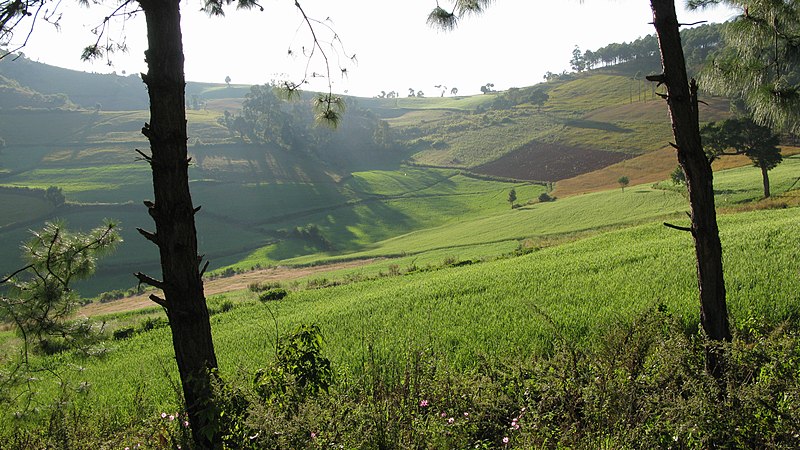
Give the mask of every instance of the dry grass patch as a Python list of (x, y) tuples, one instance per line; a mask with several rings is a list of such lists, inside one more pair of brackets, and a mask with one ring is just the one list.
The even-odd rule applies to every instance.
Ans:
[(670, 173), (678, 163), (673, 148), (664, 148), (646, 154), (611, 165), (599, 170), (563, 180), (557, 182), (553, 195), (557, 197), (564, 197), (619, 188), (617, 180), (623, 176), (628, 176), (631, 185), (635, 185), (660, 181), (668, 178)]
[[(564, 197), (619, 188), (617, 180), (623, 176), (628, 176), (631, 186), (646, 183), (653, 183), (669, 179), (670, 174), (678, 164), (675, 152), (670, 146), (606, 167), (602, 169), (557, 182), (553, 195), (557, 197)], [(718, 171), (752, 165), (751, 161), (744, 155), (737, 156), (726, 156), (715, 161), (712, 165), (713, 171)], [(800, 154), (800, 147), (782, 146), (782, 153), (784, 157)]]

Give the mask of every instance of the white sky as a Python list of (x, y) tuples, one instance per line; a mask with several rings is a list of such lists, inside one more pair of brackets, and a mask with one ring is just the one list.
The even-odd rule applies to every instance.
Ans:
[[(467, 18), (452, 32), (441, 32), (426, 26), (426, 19), (436, 0), (381, 1), (377, 0), (301, 0), (301, 5), (311, 17), (323, 20), (328, 18), (344, 44), (348, 55), (356, 54), (358, 65), (347, 64), (347, 79), (338, 75), (337, 54), (331, 51), (334, 91), (372, 97), (382, 91), (395, 90), (405, 97), (409, 87), (424, 91), (427, 96), (439, 95), (437, 84), (458, 88), (460, 94), (477, 94), (481, 85), (492, 82), (498, 90), (537, 84), (546, 71), (559, 72), (568, 69), (573, 46), (593, 50), (613, 42), (627, 42), (654, 32), (649, 1), (643, 0), (545, 0), (497, 1), (483, 16)], [(200, 11), (201, 0), (185, 0), (182, 4), (186, 80), (222, 83), (228, 75), (233, 83), (257, 84), (276, 79), (302, 80), (306, 60), (302, 56), (302, 45), (308, 47), (310, 40), (292, 0), (263, 0), (264, 12), (227, 10), (226, 18), (210, 18)], [(23, 51), (29, 58), (53, 65), (91, 72), (146, 72), (143, 58), (146, 42), (143, 16), (112, 26), (110, 37), (126, 36), (129, 53), (113, 55), (110, 68), (102, 61), (83, 63), (79, 58), (82, 48), (94, 41), (90, 30), (111, 10), (109, 6), (95, 5), (87, 9), (70, 0), (61, 5), (64, 15), (60, 32), (41, 22)], [(733, 16), (733, 11), (721, 7), (694, 13), (683, 12), (683, 0), (677, 0), (680, 21), (687, 23), (703, 20), (719, 23)], [(318, 72), (325, 69), (320, 60), (309, 70)], [(316, 27), (327, 41), (332, 36), (321, 27)], [(309, 89), (325, 90), (326, 84), (310, 85)], [(290, 46), (297, 56), (287, 56)], [(439, 0), (444, 7), (448, 0)]]

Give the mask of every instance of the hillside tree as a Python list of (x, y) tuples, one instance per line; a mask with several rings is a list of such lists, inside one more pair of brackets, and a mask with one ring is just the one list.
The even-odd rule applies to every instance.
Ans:
[[(139, 12), (144, 13), (148, 48), (145, 55), (148, 71), (141, 76), (149, 94), (150, 118), (141, 131), (150, 143), (150, 154), (136, 150), (151, 167), (155, 201), (143, 202), (155, 224), (155, 232), (137, 229), (142, 235), (159, 248), (162, 273), (162, 280), (140, 273), (134, 274), (140, 282), (156, 287), (163, 292), (163, 297), (153, 294), (149, 299), (165, 309), (172, 333), (172, 341), (193, 438), (197, 448), (206, 449), (218, 447), (220, 443), (212, 385), (217, 362), (201, 277), (208, 265), (198, 253), (197, 236), (194, 216), (200, 208), (194, 206), (189, 191), (185, 94), (184, 57), (180, 18), (180, 2), (176, 0), (123, 0), (95, 31), (98, 39), (83, 50), (82, 59), (99, 58), (124, 47), (124, 43), (116, 46), (104, 43), (108, 26), (117, 18), (123, 19)], [(55, 0), (0, 0), (0, 46), (9, 43), (18, 29), (25, 37), (32, 32), (39, 17), (52, 23), (58, 21), (60, 1)], [(338, 106), (343, 100), (332, 94), (330, 90), (317, 99), (321, 120), (335, 124), (341, 115)], [(204, 9), (210, 16), (224, 16), (224, 8), (233, 4), (242, 9), (263, 8), (255, 0), (204, 0)], [(306, 47), (310, 58), (317, 52), (328, 62), (325, 50), (312, 32), (313, 45)], [(306, 14), (298, 0), (294, 3), (306, 25), (312, 29), (314, 22)], [(288, 91), (295, 91), (304, 81), (284, 84)], [(328, 80), (330, 89), (330, 69), (328, 65)]]
[(516, 191), (513, 187), (509, 192), (508, 195), (507, 200), (513, 210), (514, 204), (517, 199), (517, 196)]
[(617, 181), (621, 188), (622, 192), (624, 192), (625, 187), (629, 186), (630, 181), (629, 177), (625, 176), (620, 176)]
[(586, 67), (586, 61), (583, 54), (577, 44), (572, 51), (572, 56), (570, 60), (570, 66), (572, 70), (579, 73), (584, 71)]
[[(668, 92), (663, 96), (667, 102), (675, 141), (672, 145), (676, 150), (679, 163), (686, 174), (691, 210), (691, 227), (673, 227), (690, 232), (694, 240), (700, 301), (700, 316), (702, 329), (711, 341), (731, 341), (722, 264), (722, 252), (716, 216), (711, 165), (703, 150), (700, 137), (697, 92), (697, 82), (688, 80), (680, 35), (674, 0), (650, 0), (661, 56), (662, 74), (645, 77), (666, 87)], [(452, 10), (446, 10), (439, 4), (432, 10), (427, 19), (428, 23), (449, 30), (454, 29), (462, 16), (481, 13), (494, 2), (490, 0), (452, 0)], [(706, 352), (706, 369), (717, 378), (723, 375), (723, 363), (721, 351), (716, 345), (708, 345)]]
[(779, 145), (779, 138), (769, 127), (758, 125), (748, 118), (735, 118), (726, 120), (721, 123), (711, 122), (705, 125), (701, 129), (705, 150), (711, 161), (724, 155), (746, 155), (751, 161), (754, 167), (758, 167), (761, 171), (762, 177), (763, 193), (765, 198), (770, 197), (770, 186), (768, 172), (774, 168), (783, 161)]

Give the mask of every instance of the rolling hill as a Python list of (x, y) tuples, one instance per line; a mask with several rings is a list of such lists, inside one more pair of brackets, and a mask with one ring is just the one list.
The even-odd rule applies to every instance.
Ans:
[[(539, 85), (470, 97), (424, 98), (348, 98), (348, 113), (340, 130), (320, 130), (303, 124), (314, 139), (313, 147), (289, 147), (257, 142), (232, 128), (225, 115), (236, 118), (250, 91), (249, 87), (189, 83), (187, 91), (190, 149), (194, 164), (189, 171), (195, 203), (204, 206), (198, 220), (201, 251), (212, 260), (211, 271), (247, 270), (271, 265), (306, 264), (363, 257), (408, 255), (439, 251), (415, 239), (429, 231), (507, 214), (506, 192), (515, 188), (521, 204), (535, 203), (544, 192), (556, 197), (614, 187), (614, 174), (621, 170), (635, 182), (663, 181), (674, 167), (664, 149), (670, 132), (663, 103), (650, 93), (632, 95), (642, 85), (627, 72), (641, 69), (641, 60), (627, 70), (624, 64), (561, 77)], [(0, 248), (7, 256), (16, 254), (20, 241), (46, 220), (64, 220), (71, 228), (88, 229), (106, 218), (121, 222), (124, 244), (100, 265), (97, 277), (81, 288), (87, 294), (131, 286), (133, 270), (158, 273), (156, 253), (134, 231), (151, 226), (139, 203), (152, 195), (148, 169), (133, 150), (148, 147), (139, 130), (148, 117), (140, 98), (144, 91), (136, 76), (82, 74), (21, 59), (0, 61), (0, 73), (6, 85), (30, 95), (29, 103), (0, 110), (0, 135), (6, 144), (0, 156), (0, 187), (9, 207), (29, 201), (31, 208), (8, 215), (0, 227)], [(484, 257), (506, 252), (511, 241), (566, 232), (557, 226), (545, 232), (523, 220), (513, 233), (472, 239), (468, 247), (481, 241), (508, 243), (468, 253)], [(715, 98), (703, 109), (703, 117), (713, 121), (727, 115), (726, 102)], [(310, 119), (303, 101), (283, 106), (297, 124)], [(62, 190), (67, 202), (57, 206), (44, 200), (43, 191), (52, 185)], [(64, 105), (44, 107), (30, 99), (58, 95)], [(0, 272), (12, 271), (19, 263), (13, 257), (0, 262)], [(653, 217), (673, 213), (676, 209), (652, 210)], [(664, 154), (660, 164), (651, 164), (656, 154)]]

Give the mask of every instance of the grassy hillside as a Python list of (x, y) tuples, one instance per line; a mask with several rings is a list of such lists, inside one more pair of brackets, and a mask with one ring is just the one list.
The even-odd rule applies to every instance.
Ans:
[[(281, 333), (301, 323), (318, 323), (326, 338), (326, 353), (340, 377), (362, 373), (365, 359), (378, 359), (388, 371), (402, 366), (406, 354), (423, 348), (443, 357), (447, 366), (466, 370), (485, 360), (493, 364), (527, 358), (552, 350), (554, 328), (568, 340), (587, 347), (608, 328), (628, 321), (661, 303), (690, 330), (697, 328), (698, 310), (692, 242), (688, 235), (667, 230), (659, 224), (647, 224), (537, 251), (525, 256), (470, 266), (380, 279), (333, 288), (295, 292), (284, 300), (266, 305), (255, 301), (253, 293), (245, 292), (228, 296), (237, 306), (230, 312), (214, 315), (212, 325), (223, 375), (234, 378), (245, 377), (271, 361), (276, 321)], [(800, 289), (796, 271), (800, 235), (794, 209), (723, 215), (720, 220), (730, 309), (735, 326), (743, 326), (752, 319), (777, 321), (797, 315), (796, 294)], [(112, 351), (99, 360), (66, 355), (57, 356), (61, 376), (73, 383), (86, 382), (93, 387), (81, 400), (93, 410), (119, 418), (156, 416), (158, 412), (178, 408), (166, 379), (174, 369), (171, 363), (168, 330), (162, 328), (109, 344)], [(47, 405), (56, 393), (55, 385), (42, 378), (37, 387), (37, 401)], [(115, 320), (137, 320), (134, 315)], [(80, 373), (68, 368), (80, 364)], [(211, 299), (212, 306), (223, 299)]]
[[(249, 88), (241, 85), (190, 84), (187, 88), (187, 104), (200, 109), (188, 111), (191, 186), (196, 203), (204, 207), (198, 218), (201, 249), (212, 261), (211, 269), (243, 269), (274, 264), (308, 264), (365, 257), (401, 256), (433, 263), (440, 259), (489, 257), (512, 250), (520, 240), (634, 223), (681, 210), (680, 196), (642, 188), (641, 196), (617, 198), (615, 192), (562, 203), (538, 204), (511, 211), (506, 201), (509, 189), (516, 189), (520, 204), (536, 200), (546, 186), (505, 179), (556, 181), (555, 197), (584, 189), (563, 187), (560, 181), (587, 172), (595, 174), (590, 186), (607, 186), (620, 170), (636, 184), (663, 180), (670, 171), (631, 157), (663, 148), (670, 138), (664, 105), (628, 74), (617, 68), (561, 78), (538, 86), (476, 96), (348, 100), (354, 121), (336, 132), (320, 132), (322, 147), (289, 149), (251, 142), (219, 122), (224, 109), (236, 113)], [(140, 131), (149, 114), (144, 110), (110, 110), (111, 100), (80, 110), (24, 109), (0, 110), (0, 135), (7, 143), (0, 156), (0, 186), (43, 189), (56, 185), (65, 194), (68, 205), (58, 210), (38, 201), (23, 211), (15, 210), (0, 230), (0, 249), (13, 256), (28, 230), (40, 227), (44, 220), (65, 219), (71, 227), (88, 230), (104, 218), (120, 220), (125, 240), (117, 253), (102, 264), (99, 276), (84, 288), (87, 294), (131, 285), (131, 268), (158, 273), (152, 249), (135, 233), (135, 227), (152, 228), (139, 202), (152, 196), (148, 168), (133, 149), (148, 149)], [(24, 89), (46, 89), (42, 81), (60, 70), (29, 62), (12, 69), (38, 73)], [(49, 89), (82, 96), (79, 74), (69, 72)], [(366, 117), (388, 123), (384, 144), (377, 146), (372, 130), (363, 127)], [(129, 77), (85, 78), (104, 87), (116, 83), (126, 93), (132, 92)], [(703, 116), (716, 119), (724, 116), (724, 101), (711, 101)], [(616, 202), (622, 208), (602, 207), (585, 217), (577, 214), (596, 202)], [(12, 257), (0, 262), (0, 273), (12, 271), (19, 263)], [(731, 197), (731, 202), (753, 197), (754, 191)], [(17, 197), (5, 197), (9, 208), (23, 200)], [(543, 92), (550, 96), (542, 103), (534, 100)], [(318, 230), (321, 235), (312, 238), (307, 230)], [(611, 164), (609, 172), (595, 172)], [(98, 95), (112, 95), (102, 88)], [(474, 172), (490, 177), (474, 178)]]

